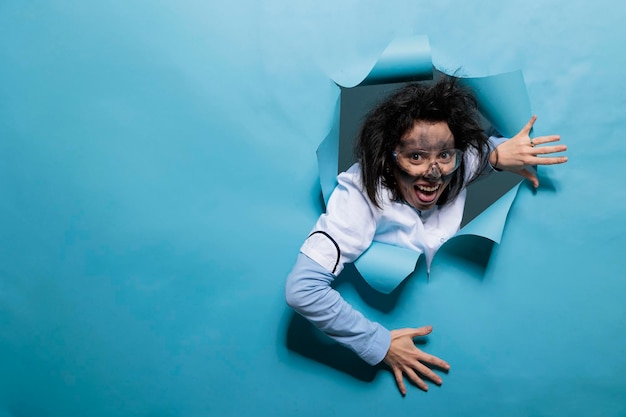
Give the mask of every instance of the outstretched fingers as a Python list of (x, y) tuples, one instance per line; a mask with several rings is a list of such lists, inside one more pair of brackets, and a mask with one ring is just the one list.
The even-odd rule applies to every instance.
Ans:
[[(541, 157), (538, 155), (550, 155), (561, 152), (565, 152), (567, 149), (567, 145), (554, 145), (552, 146), (545, 146), (535, 147), (533, 150), (534, 155), (532, 159), (528, 164), (531, 165), (549, 165), (560, 164), (564, 163), (568, 161), (568, 156), (548, 156), (550, 157), (542, 156)], [(545, 141), (539, 142), (539, 140), (544, 138), (540, 138), (534, 143), (545, 143), (552, 142), (555, 140)]]
[(414, 338), (427, 335), (432, 332), (432, 326), (425, 326), (417, 328), (404, 328), (391, 331), (391, 343), (387, 353), (383, 361), (391, 368), (397, 386), (402, 395), (406, 395), (405, 376), (412, 384), (427, 392), (428, 386), (424, 380), (430, 380), (438, 385), (442, 385), (442, 378), (432, 370), (436, 368), (448, 371), (451, 367), (444, 361), (435, 356), (423, 352), (415, 346)]
[(442, 385), (442, 378), (436, 374), (428, 367), (416, 361), (416, 363), (399, 368), (394, 368), (393, 371), (396, 383), (402, 395), (406, 395), (406, 387), (403, 380), (403, 374), (413, 384), (424, 391), (428, 391), (428, 386), (423, 378), (426, 378), (438, 385)]
[(523, 128), (511, 139), (500, 144), (496, 149), (498, 152), (497, 168), (518, 174), (531, 181), (535, 188), (539, 187), (539, 183), (535, 172), (527, 167), (529, 166), (562, 164), (568, 161), (568, 156), (554, 155), (567, 150), (567, 146), (563, 144), (555, 144), (561, 140), (560, 135), (548, 135), (531, 138), (529, 134), (537, 118), (534, 114)]

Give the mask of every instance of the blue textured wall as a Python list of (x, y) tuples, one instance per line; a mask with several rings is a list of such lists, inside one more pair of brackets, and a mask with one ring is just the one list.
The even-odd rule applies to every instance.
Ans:
[[(540, 5), (525, 1), (398, 1), (359, 2), (311, 1), (236, 2), (228, 5), (197, 1), (4, 1), (0, 2), (0, 416), (272, 416), (357, 415), (608, 416), (626, 415), (626, 267), (625, 196), (622, 175), (625, 131), (626, 7), (604, 0), (596, 2), (555, 0)], [(316, 334), (283, 305), (283, 283), (301, 243), (321, 210), (315, 149), (326, 134), (339, 91), (329, 76), (362, 63), (371, 65), (392, 38), (414, 34), (429, 35), (435, 65), (479, 76), (522, 68), (534, 113), (539, 114), (536, 133), (559, 133), (570, 148), (568, 165), (540, 170), (544, 186), (535, 193), (523, 186), (512, 208), (501, 246), (495, 248), (486, 272), (446, 252), (436, 259), (430, 281), (418, 272), (397, 292), (384, 298), (365, 287), (358, 277), (348, 277), (339, 284), (347, 298), (370, 316), (391, 327), (433, 324), (436, 330), (423, 348), (451, 362), (452, 369), (441, 388), (433, 386), (427, 394), (415, 389), (401, 399), (388, 372), (370, 368)]]

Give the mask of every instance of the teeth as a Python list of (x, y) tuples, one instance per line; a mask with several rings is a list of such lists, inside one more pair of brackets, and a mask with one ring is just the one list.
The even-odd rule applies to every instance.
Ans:
[(420, 185), (416, 185), (416, 186), (420, 191), (427, 192), (433, 192), (439, 189), (440, 185), (439, 183), (438, 185), (430, 187)]

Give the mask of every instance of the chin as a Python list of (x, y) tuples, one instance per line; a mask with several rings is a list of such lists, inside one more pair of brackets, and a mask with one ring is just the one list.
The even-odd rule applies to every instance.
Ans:
[(414, 208), (423, 211), (429, 210), (433, 208), (437, 205), (437, 203), (436, 201), (427, 205), (423, 204), (412, 204)]

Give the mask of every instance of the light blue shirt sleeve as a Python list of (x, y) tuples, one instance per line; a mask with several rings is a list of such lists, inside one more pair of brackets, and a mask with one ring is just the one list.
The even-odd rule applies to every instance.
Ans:
[[(488, 159), (486, 164), (481, 162), (478, 156), (478, 152), (473, 149), (469, 149), (464, 156), (467, 169), (465, 179), (468, 183), (485, 178), (492, 174), (495, 171), (502, 171), (493, 167)], [(503, 137), (495, 136), (490, 136), (486, 145), (486, 151), (490, 154), (495, 148), (508, 139)]]
[[(504, 137), (491, 136), (490, 138), (489, 136), (489, 147), (492, 152), (497, 146), (498, 146), (509, 139)], [(489, 167), (493, 170), (498, 171), (502, 171), (499, 169), (497, 169), (491, 165), (490, 161), (489, 163)]]
[(289, 306), (334, 340), (352, 350), (366, 362), (371, 365), (376, 365), (383, 360), (389, 348), (391, 341), (391, 332), (378, 323), (370, 321), (359, 312), (352, 308), (331, 285), (334, 279), (334, 275), (304, 254), (300, 253), (295, 265), (287, 279), (286, 286), (286, 300)]

